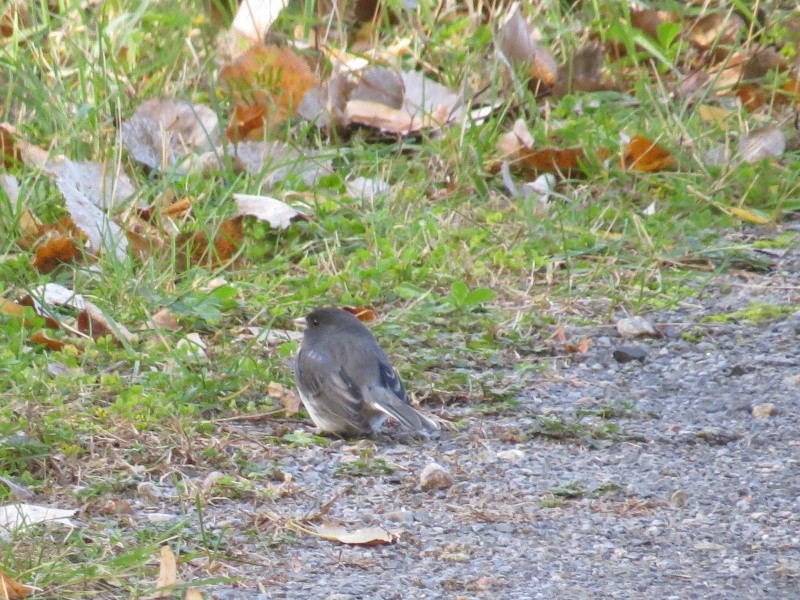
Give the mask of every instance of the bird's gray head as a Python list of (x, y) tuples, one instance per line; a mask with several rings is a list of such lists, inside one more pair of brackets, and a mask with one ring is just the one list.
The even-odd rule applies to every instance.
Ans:
[(352, 330), (360, 331), (366, 329), (359, 319), (350, 312), (337, 308), (319, 308), (308, 314), (305, 318), (305, 337), (311, 339), (333, 332), (354, 331)]

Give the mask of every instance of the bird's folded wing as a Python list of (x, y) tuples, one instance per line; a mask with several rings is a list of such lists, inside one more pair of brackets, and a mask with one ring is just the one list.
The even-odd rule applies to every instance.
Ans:
[(409, 404), (397, 397), (394, 392), (382, 386), (378, 385), (370, 388), (364, 392), (364, 401), (369, 407), (382, 412), (397, 420), (404, 428), (416, 432), (431, 432), (439, 429), (439, 424), (419, 412)]
[(360, 390), (341, 367), (337, 367), (324, 353), (313, 351), (304, 351), (299, 358), (296, 367), (296, 373), (299, 385), (309, 394), (318, 397), (325, 397), (328, 401), (339, 403), (354, 411), (359, 409), (363, 404), (363, 397)]

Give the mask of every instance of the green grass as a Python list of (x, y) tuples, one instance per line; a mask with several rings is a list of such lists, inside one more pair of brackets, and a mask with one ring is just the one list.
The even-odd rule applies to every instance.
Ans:
[[(487, 418), (515, 410), (526, 377), (540, 368), (555, 323), (605, 324), (620, 307), (637, 313), (669, 308), (704, 289), (716, 274), (731, 268), (765, 271), (771, 262), (756, 249), (796, 246), (798, 234), (779, 230), (784, 214), (800, 209), (800, 157), (791, 151), (776, 162), (706, 168), (698, 157), (731, 135), (702, 120), (691, 103), (668, 95), (664, 83), (690, 50), (666, 28), (652, 41), (630, 26), (627, 9), (561, 1), (539, 15), (543, 41), (560, 62), (581, 44), (581, 25), (625, 45), (633, 55), (655, 58), (653, 68), (629, 58), (607, 65), (613, 76), (630, 82), (630, 93), (602, 92), (564, 96), (540, 114), (541, 100), (504, 91), (492, 46), (493, 23), (480, 23), (464, 15), (435, 16), (426, 4), (417, 15), (382, 31), (379, 48), (408, 35), (410, 49), (398, 62), (409, 70), (421, 69), (447, 85), (485, 90), (480, 99), (499, 105), (483, 126), (466, 129), (453, 127), (412, 139), (376, 141), (369, 131), (331, 137), (297, 120), (280, 127), (275, 137), (332, 158), (334, 171), (312, 187), (290, 176), (270, 194), (299, 193), (313, 218), (277, 232), (260, 223), (248, 223), (239, 262), (215, 267), (181, 263), (174, 240), (165, 252), (121, 262), (105, 255), (95, 262), (66, 264), (45, 275), (33, 268), (30, 252), (19, 247), (22, 207), (49, 223), (66, 214), (57, 187), (39, 171), (16, 164), (7, 169), (21, 181), (20, 200), (14, 205), (0, 191), (0, 280), (4, 299), (16, 298), (45, 283), (59, 283), (84, 295), (141, 338), (126, 348), (110, 340), (88, 341), (53, 332), (68, 345), (56, 352), (28, 342), (42, 319), (0, 315), (0, 472), (56, 506), (88, 506), (88, 526), (70, 534), (44, 528), (12, 538), (0, 555), (1, 569), (47, 591), (39, 597), (80, 598), (105, 593), (134, 599), (152, 594), (159, 545), (167, 543), (193, 557), (226, 560), (224, 538), (207, 535), (201, 524), (206, 498), (183, 497), (178, 521), (139, 529), (99, 509), (134, 493), (142, 471), (150, 478), (172, 477), (173, 465), (191, 464), (201, 478), (212, 471), (224, 472), (211, 491), (227, 498), (259, 499), (258, 484), (280, 477), (280, 469), (230, 433), (222, 419), (264, 419), (261, 444), (291, 448), (328, 445), (328, 441), (279, 416), (266, 388), (271, 381), (293, 385), (289, 362), (297, 343), (268, 346), (241, 334), (247, 327), (292, 329), (292, 320), (318, 305), (374, 305), (385, 319), (373, 328), (417, 399), (432, 409), (466, 403)], [(148, 98), (169, 97), (207, 104), (218, 113), (224, 130), (231, 107), (217, 82), (219, 28), (194, 2), (111, 2), (97, 3), (32, 3), (30, 24), (0, 40), (0, 120), (11, 122), (27, 141), (75, 160), (120, 161), (147, 204), (171, 196), (198, 198), (186, 230), (213, 235), (233, 210), (232, 193), (257, 193), (261, 179), (227, 170), (212, 174), (147, 173), (117, 146), (116, 126)], [(511, 196), (489, 167), (496, 159), (495, 143), (518, 117), (526, 120), (537, 145), (572, 145), (613, 150), (606, 164), (591, 164), (586, 179), (561, 181), (549, 207)], [(609, 405), (573, 420), (543, 417), (524, 435), (600, 447), (625, 438), (614, 418), (630, 418), (632, 407)], [(679, 169), (646, 175), (619, 168), (620, 133), (646, 135), (676, 154)], [(370, 202), (346, 194), (347, 177), (382, 177), (393, 188)], [(367, 455), (340, 467), (339, 477), (379, 476), (392, 470), (383, 460)], [(710, 320), (756, 322), (785, 315), (791, 307), (754, 307)], [(284, 12), (273, 29), (287, 36), (312, 12), (307, 4)], [(152, 331), (148, 320), (163, 306), (172, 310), (182, 329)], [(719, 207), (741, 207), (766, 216), (769, 226), (752, 228)], [(190, 332), (198, 332), (207, 344), (205, 358), (177, 345)], [(750, 130), (761, 126), (764, 117), (739, 109), (730, 119)], [(277, 544), (292, 539), (277, 525), (263, 535)], [(10, 503), (10, 493), (0, 483), (0, 503)], [(219, 277), (226, 283), (209, 291), (208, 284)]]

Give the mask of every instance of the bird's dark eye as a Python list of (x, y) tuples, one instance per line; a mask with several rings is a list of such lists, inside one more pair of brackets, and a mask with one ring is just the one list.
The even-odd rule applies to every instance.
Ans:
[(312, 318), (310, 321), (312, 326), (318, 326), (319, 324), (319, 320), (316, 318)]

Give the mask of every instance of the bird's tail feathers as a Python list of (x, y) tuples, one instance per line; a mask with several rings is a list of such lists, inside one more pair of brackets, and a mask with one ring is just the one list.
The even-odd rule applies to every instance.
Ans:
[(372, 404), (374, 408), (383, 412), (396, 420), (405, 428), (411, 431), (425, 433), (431, 433), (440, 429), (439, 424), (429, 417), (416, 410), (415, 408), (397, 398), (392, 394), (384, 390), (379, 390), (378, 393), (371, 394), (373, 400)]

